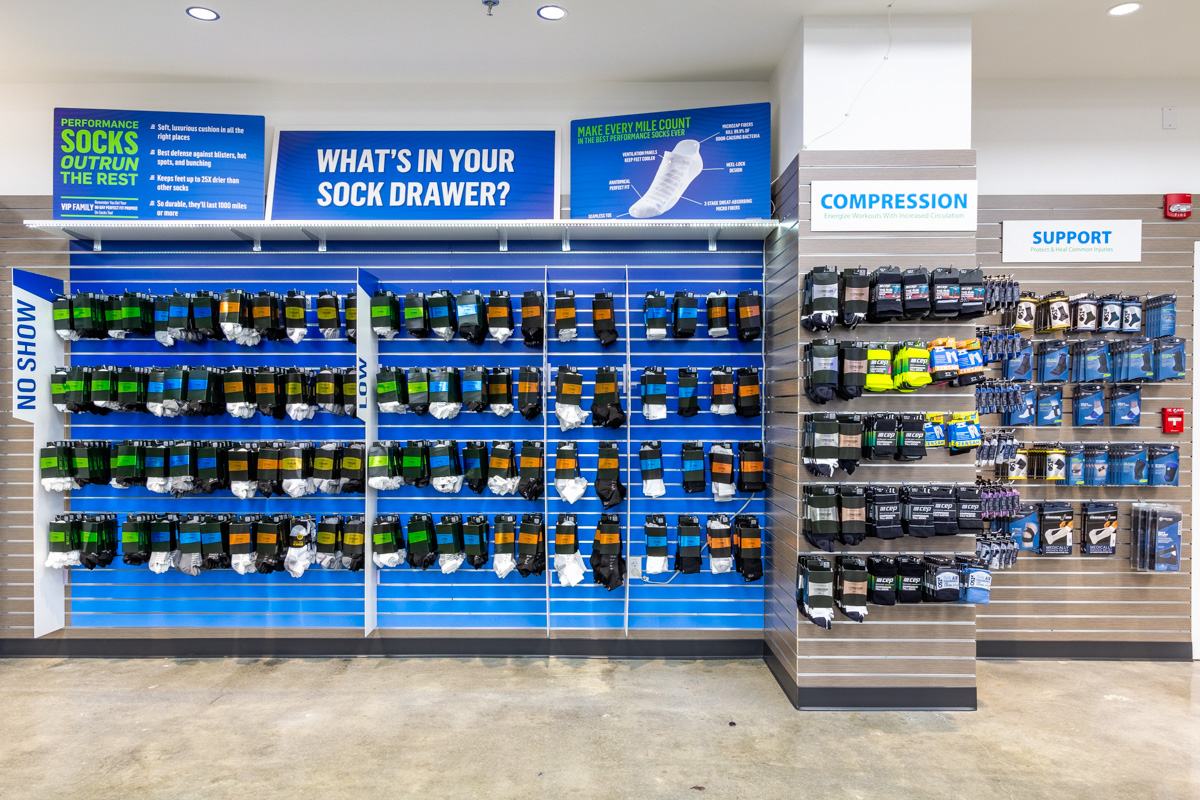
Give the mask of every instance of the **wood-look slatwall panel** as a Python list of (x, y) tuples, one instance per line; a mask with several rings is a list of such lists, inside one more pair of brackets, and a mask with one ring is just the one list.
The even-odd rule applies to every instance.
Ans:
[(4, 434), (0, 443), (0, 511), (4, 514), (0, 527), (0, 638), (33, 638), (32, 554), (33, 548), (32, 511), (32, 482), (35, 475), (31, 425), (14, 421), (12, 413), (12, 338), (11, 319), (12, 297), (12, 268), (19, 268), (66, 279), (68, 271), (67, 242), (24, 227), (24, 220), (34, 218), (46, 219), (51, 216), (51, 198), (47, 196), (1, 196), (0, 201), (0, 340), (0, 413)]
[[(1074, 502), (1077, 512), (1082, 501), (1116, 501), (1121, 513), (1117, 555), (1088, 557), (1079, 553), (1077, 533), (1073, 556), (1042, 556), (1022, 552), (1015, 568), (994, 573), (991, 605), (978, 608), (977, 629), (981, 643), (1032, 642), (1190, 643), (1191, 563), (1191, 488), (1194, 478), (1191, 436), (1193, 417), (1192, 380), (1142, 385), (1142, 425), (1137, 428), (1073, 428), (1068, 399), (1064, 401), (1064, 428), (1026, 429), (1020, 436), (1027, 441), (1167, 441), (1180, 445), (1180, 488), (1021, 486), (1025, 502), (1054, 499)], [(1195, 357), (1194, 334), (1193, 247), (1200, 234), (1200, 223), (1164, 220), (1161, 195), (1113, 196), (991, 196), (981, 198), (977, 241), (979, 262), (990, 273), (1014, 274), (1025, 288), (1043, 295), (1058, 289), (1074, 295), (1085, 291), (1139, 295), (1174, 293), (1178, 296), (1177, 335), (1186, 339), (1189, 374)], [(1001, 253), (1002, 221), (1021, 219), (1140, 219), (1143, 223), (1143, 256), (1140, 264), (1003, 264)], [(1130, 567), (1130, 505), (1137, 499), (1174, 503), (1183, 506), (1185, 535), (1180, 573), (1134, 573)], [(1183, 407), (1187, 413), (1187, 434), (1163, 435), (1160, 424), (1162, 407)], [(1004, 646), (992, 643), (987, 652), (1002, 655)], [(1035, 342), (1063, 335), (1031, 334)], [(999, 417), (986, 417), (985, 423), (997, 425)], [(1118, 334), (1106, 334), (1110, 338), (1129, 338)]]
[[(975, 233), (843, 233), (811, 231), (810, 192), (813, 180), (975, 179), (974, 151), (896, 152), (805, 152), (776, 184), (777, 216), (790, 220), (791, 206), (781, 204), (794, 181), (796, 224), (786, 227), (777, 257), (795, 257), (773, 272), (772, 249), (767, 249), (768, 335), (768, 435), (771, 451), (770, 503), (775, 576), (771, 596), (787, 621), (797, 620), (794, 639), (788, 639), (785, 624), (767, 628), (768, 643), (782, 658), (793, 643), (798, 686), (880, 688), (923, 687), (970, 689), (975, 687), (975, 607), (968, 605), (870, 606), (867, 622), (857, 625), (838, 613), (829, 632), (796, 615), (795, 598), (796, 559), (799, 552), (815, 552), (800, 534), (801, 495), (804, 483), (816, 483), (800, 463), (800, 426), (805, 412), (949, 411), (974, 409), (973, 392), (934, 386), (909, 396), (892, 393), (817, 406), (805, 397), (799, 361), (804, 343), (815, 338), (874, 340), (934, 339), (942, 336), (971, 337), (975, 325), (944, 321), (863, 325), (853, 332), (838, 328), (828, 334), (812, 334), (798, 325), (802, 277), (815, 266), (858, 267), (973, 267), (975, 260)], [(952, 457), (942, 450), (915, 464), (864, 462), (851, 477), (839, 471), (833, 481), (851, 483), (953, 482), (974, 480), (974, 466), (969, 456)], [(922, 540), (868, 541), (857, 547), (840, 546), (843, 552), (974, 552), (974, 538), (965, 536)]]

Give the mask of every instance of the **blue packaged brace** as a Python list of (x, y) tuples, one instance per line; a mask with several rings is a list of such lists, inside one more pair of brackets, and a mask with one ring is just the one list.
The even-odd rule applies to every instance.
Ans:
[(1120, 384), (1112, 386), (1110, 425), (1114, 427), (1140, 426), (1141, 400), (1141, 387), (1135, 384)]

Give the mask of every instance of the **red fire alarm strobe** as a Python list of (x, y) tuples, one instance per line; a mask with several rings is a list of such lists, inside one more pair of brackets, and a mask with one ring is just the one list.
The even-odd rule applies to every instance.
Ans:
[(1192, 194), (1175, 193), (1164, 195), (1164, 214), (1167, 219), (1187, 219), (1191, 216), (1192, 210)]
[(1184, 408), (1162, 408), (1162, 431), (1165, 433), (1182, 433), (1184, 430)]

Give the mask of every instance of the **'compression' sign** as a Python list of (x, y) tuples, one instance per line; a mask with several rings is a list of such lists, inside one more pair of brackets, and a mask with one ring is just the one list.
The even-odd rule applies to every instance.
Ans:
[(972, 180), (913, 180), (909, 181), (813, 181), (811, 189), (811, 231), (974, 231), (977, 227), (977, 182)]
[(1009, 220), (1002, 224), (1003, 263), (1106, 262), (1140, 262), (1142, 258), (1142, 220), (1055, 220), (1051, 221)]

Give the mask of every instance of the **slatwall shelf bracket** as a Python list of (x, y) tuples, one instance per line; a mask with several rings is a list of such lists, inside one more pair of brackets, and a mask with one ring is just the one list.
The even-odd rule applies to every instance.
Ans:
[(708, 248), (709, 252), (717, 252), (717, 240), (721, 233), (722, 228), (714, 228), (709, 230), (708, 235)]
[(244, 241), (251, 243), (253, 252), (261, 252), (261, 235), (257, 232), (253, 235), (248, 234), (236, 228), (229, 228), (232, 233)]
[(318, 244), (318, 252), (323, 253), (327, 251), (327, 240), (324, 233), (316, 234), (306, 228), (300, 228), (301, 232), (312, 241), (316, 241)]
[(503, 228), (497, 228), (497, 234), (499, 242), (499, 252), (508, 252), (508, 234)]

